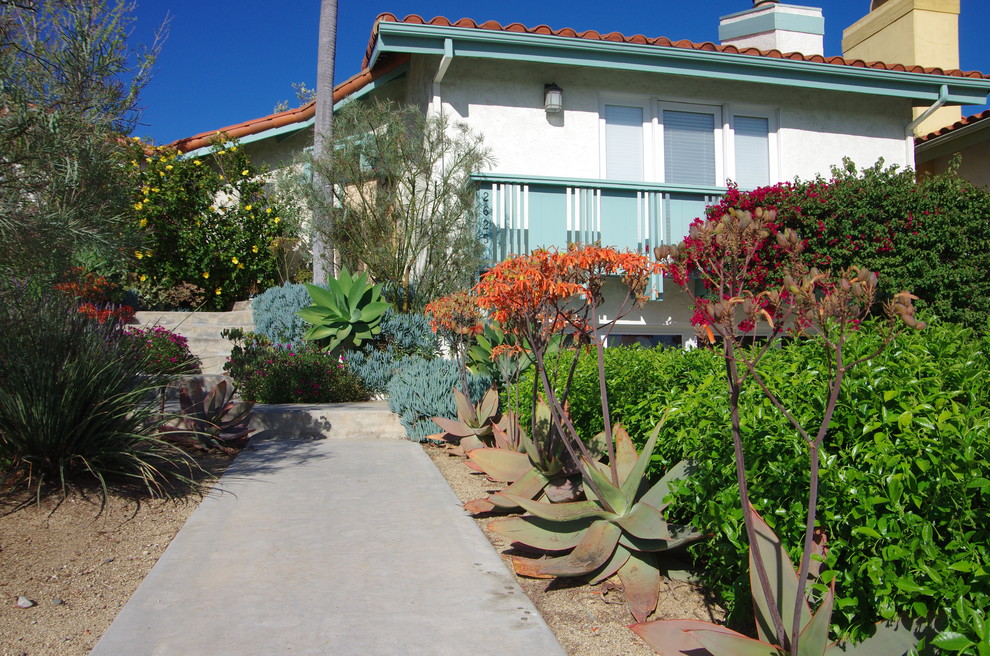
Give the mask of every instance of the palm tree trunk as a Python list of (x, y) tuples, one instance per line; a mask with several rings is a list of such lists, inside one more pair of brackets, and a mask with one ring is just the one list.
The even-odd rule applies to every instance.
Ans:
[[(337, 0), (322, 0), (320, 17), (314, 134), (314, 158), (321, 159), (332, 145), (334, 63), (336, 46), (337, 10)], [(331, 182), (314, 170), (313, 185), (319, 201), (314, 204), (314, 232), (312, 246), (314, 283), (320, 284), (325, 282), (328, 275), (334, 275), (334, 260), (332, 244), (327, 241), (331, 229), (330, 218), (326, 211), (330, 206), (332, 195)]]

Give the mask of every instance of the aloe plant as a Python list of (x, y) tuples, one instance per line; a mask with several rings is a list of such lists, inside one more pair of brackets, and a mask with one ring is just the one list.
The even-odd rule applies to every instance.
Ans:
[[(881, 622), (872, 637), (854, 646), (843, 642), (829, 643), (829, 631), (834, 599), (834, 582), (827, 588), (817, 611), (812, 612), (807, 597), (799, 598), (799, 575), (780, 540), (757, 512), (751, 508), (759, 548), (750, 548), (750, 578), (759, 639), (754, 639), (722, 626), (695, 620), (664, 620), (636, 624), (629, 627), (662, 656), (781, 656), (787, 653), (781, 646), (788, 637), (777, 635), (770, 609), (773, 603), (780, 608), (785, 626), (789, 627), (794, 620), (794, 612), (800, 612), (800, 656), (837, 656), (842, 653), (876, 656), (902, 656), (909, 653), (919, 642), (921, 632), (908, 624), (900, 622)], [(768, 573), (775, 600), (766, 596), (756, 574), (757, 556)]]
[(501, 493), (468, 502), (464, 506), (468, 511), (477, 514), (496, 510), (514, 510), (520, 507), (509, 495), (531, 500), (543, 497), (556, 502), (569, 501), (580, 497), (581, 490), (576, 478), (578, 470), (566, 451), (554, 436), (549, 406), (541, 400), (536, 406), (533, 419), (534, 431), (532, 437), (520, 427), (514, 414), (510, 415), (510, 420), (493, 429), (502, 441), (502, 446), (478, 448), (466, 451), (469, 466), (497, 481), (511, 483)]
[(381, 330), (380, 326), (383, 315), (390, 306), (383, 298), (380, 285), (373, 285), (368, 282), (366, 273), (354, 276), (344, 267), (336, 278), (328, 279), (326, 289), (307, 283), (306, 287), (314, 304), (296, 312), (298, 316), (311, 325), (302, 338), (316, 343), (329, 352), (335, 354), (343, 350), (360, 347), (363, 342), (373, 339)]
[(163, 439), (181, 445), (204, 450), (217, 448), (231, 455), (246, 444), (251, 430), (249, 425), (253, 410), (253, 402), (234, 403), (235, 388), (224, 379), (207, 392), (201, 382), (194, 380), (189, 387), (180, 388), (179, 399), (181, 414), (176, 419), (162, 426)]
[(650, 437), (642, 452), (638, 454), (629, 434), (618, 424), (614, 431), (615, 454), (619, 485), (614, 485), (609, 476), (611, 468), (598, 462), (582, 461), (582, 475), (594, 480), (595, 486), (585, 485), (586, 500), (567, 503), (542, 503), (506, 490), (500, 494), (527, 511), (530, 515), (497, 520), (488, 525), (490, 529), (517, 542), (545, 551), (556, 552), (569, 550), (567, 554), (538, 559), (513, 556), (513, 565), (518, 574), (533, 577), (587, 577), (593, 584), (618, 574), (624, 588), (627, 603), (634, 618), (641, 623), (656, 608), (661, 581), (656, 553), (675, 549), (702, 536), (691, 529), (667, 523), (662, 514), (668, 505), (663, 501), (673, 480), (684, 478), (689, 466), (683, 461), (670, 469), (662, 479), (648, 488), (644, 484), (644, 477), (662, 425), (662, 421)]
[(469, 450), (480, 448), (490, 445), (494, 440), (493, 427), (500, 419), (498, 410), (499, 396), (494, 387), (490, 388), (476, 406), (471, 402), (470, 398), (455, 386), (452, 389), (459, 419), (454, 420), (443, 417), (432, 417), (432, 421), (445, 431), (436, 435), (438, 439), (457, 444), (457, 451), (462, 455)]

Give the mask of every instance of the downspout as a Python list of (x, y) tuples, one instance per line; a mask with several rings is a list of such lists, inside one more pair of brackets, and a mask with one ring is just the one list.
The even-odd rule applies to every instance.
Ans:
[(915, 158), (914, 131), (917, 126), (932, 115), (948, 101), (949, 91), (948, 85), (943, 84), (940, 88), (938, 100), (920, 115), (907, 125), (905, 129), (907, 158), (906, 159), (907, 165), (914, 169), (915, 166)]

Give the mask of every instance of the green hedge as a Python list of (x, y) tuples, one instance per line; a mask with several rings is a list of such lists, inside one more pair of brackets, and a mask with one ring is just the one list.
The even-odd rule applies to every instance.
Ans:
[[(841, 630), (860, 636), (874, 621), (897, 614), (919, 616), (946, 613), (950, 628), (976, 637), (964, 617), (969, 610), (990, 608), (990, 411), (990, 362), (985, 341), (966, 328), (934, 322), (925, 331), (903, 335), (878, 358), (853, 369), (846, 382), (823, 452), (818, 520), (828, 535), (830, 550), (825, 569), (837, 581), (836, 622)], [(641, 444), (666, 409), (671, 414), (654, 458), (654, 474), (686, 456), (700, 465), (691, 480), (677, 488), (670, 512), (714, 536), (691, 547), (707, 582), (723, 597), (740, 621), (748, 618), (748, 581), (745, 568), (746, 543), (735, 478), (722, 359), (715, 352), (612, 348), (605, 353), (613, 417), (622, 420)], [(807, 448), (754, 384), (742, 393), (742, 429), (753, 502), (798, 557), (808, 490)], [(760, 367), (769, 386), (781, 395), (805, 425), (817, 425), (823, 408), (825, 360), (814, 342), (797, 341), (769, 353)], [(601, 429), (594, 353), (582, 357), (572, 395), (572, 413), (582, 435), (589, 435)], [(877, 346), (877, 336), (866, 328), (850, 342), (848, 356), (868, 353)]]

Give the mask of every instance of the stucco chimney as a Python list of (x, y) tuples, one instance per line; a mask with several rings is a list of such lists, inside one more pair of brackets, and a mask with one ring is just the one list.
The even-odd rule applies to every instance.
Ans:
[(820, 8), (783, 4), (773, 0), (754, 0), (754, 6), (747, 10), (720, 17), (719, 38), (722, 45), (733, 45), (741, 48), (754, 47), (763, 50), (775, 49), (784, 52), (799, 52), (806, 55), (823, 54), (824, 19)]
[[(960, 0), (872, 0), (867, 15), (843, 31), (842, 49), (844, 58), (888, 63), (948, 69), (959, 69), (959, 28)], [(916, 134), (923, 135), (959, 120), (961, 115), (959, 106), (949, 106), (940, 109), (917, 128)], [(915, 110), (915, 115), (920, 114), (925, 108)]]

